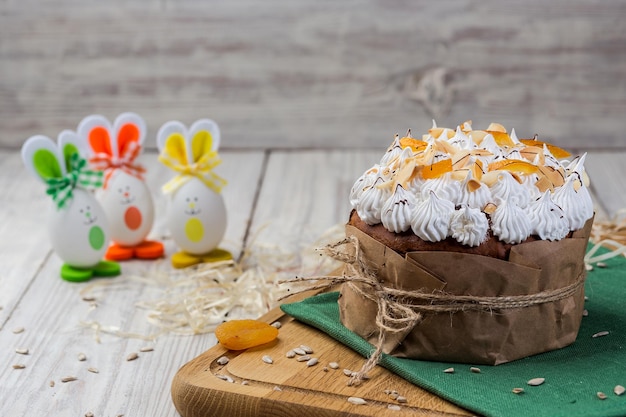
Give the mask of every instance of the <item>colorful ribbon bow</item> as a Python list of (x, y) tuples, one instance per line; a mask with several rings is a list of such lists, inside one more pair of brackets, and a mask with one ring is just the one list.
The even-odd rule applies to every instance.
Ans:
[(197, 178), (213, 191), (219, 194), (227, 181), (211, 171), (222, 162), (216, 151), (212, 151), (205, 154), (196, 162), (192, 164), (182, 164), (174, 157), (169, 154), (166, 147), (159, 156), (159, 161), (169, 168), (179, 173), (176, 177), (166, 183), (162, 188), (163, 193), (168, 194), (175, 191), (193, 177)]
[(141, 145), (134, 140), (127, 145), (122, 156), (116, 157), (109, 154), (100, 152), (94, 155), (89, 161), (93, 168), (105, 172), (104, 181), (104, 188), (107, 188), (109, 180), (116, 170), (119, 169), (143, 181), (143, 173), (145, 172), (145, 168), (139, 164), (134, 164), (133, 162), (141, 152)]
[(65, 207), (66, 203), (70, 202), (73, 197), (73, 191), (76, 186), (80, 186), (84, 188), (97, 188), (103, 185), (103, 173), (100, 171), (93, 171), (86, 168), (88, 162), (77, 153), (71, 155), (69, 162), (69, 172), (64, 176), (60, 178), (50, 178), (46, 180), (47, 188), (46, 193), (52, 196), (53, 201), (57, 204), (58, 209)]

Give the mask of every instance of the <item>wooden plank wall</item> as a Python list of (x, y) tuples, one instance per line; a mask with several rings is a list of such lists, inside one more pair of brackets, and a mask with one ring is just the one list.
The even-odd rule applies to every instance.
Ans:
[(263, 0), (206, 1), (202, 0), (0, 0), (0, 147), (16, 148), (31, 134), (42, 133), (54, 137), (61, 129), (72, 128), (87, 114), (100, 113), (111, 118), (123, 111), (135, 111), (145, 117), (153, 134), (167, 120), (178, 119), (186, 123), (207, 115), (221, 123), (224, 148), (375, 148), (387, 145), (393, 133), (410, 128), (423, 132), (435, 117), (441, 125), (454, 125), (469, 118), (480, 128), (495, 120), (515, 129), (524, 138), (540, 132), (542, 138), (570, 148), (626, 149), (623, 118), (626, 113), (626, 3), (622, 0), (536, 0), (514, 1), (488, 0), (440, 1), (366, 0)]

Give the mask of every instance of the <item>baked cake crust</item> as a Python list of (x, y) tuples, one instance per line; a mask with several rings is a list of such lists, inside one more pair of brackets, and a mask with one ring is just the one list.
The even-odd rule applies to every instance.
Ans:
[[(359, 216), (356, 210), (352, 210), (348, 224), (353, 226), (365, 233), (402, 255), (412, 251), (440, 251), (459, 252), (487, 256), (504, 260), (508, 260), (510, 250), (513, 245), (501, 241), (489, 231), (486, 240), (478, 246), (472, 247), (463, 244), (450, 237), (438, 242), (432, 242), (426, 241), (417, 236), (410, 230), (400, 233), (394, 233), (386, 230), (381, 223), (371, 226), (364, 222)], [(539, 240), (537, 236), (531, 235), (523, 243)]]

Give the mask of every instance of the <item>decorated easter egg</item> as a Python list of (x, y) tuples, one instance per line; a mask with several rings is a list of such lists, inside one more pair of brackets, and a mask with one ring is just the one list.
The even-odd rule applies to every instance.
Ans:
[(154, 218), (154, 206), (151, 194), (145, 182), (121, 170), (117, 170), (110, 179), (106, 189), (102, 190), (98, 197), (109, 222), (111, 241), (123, 246), (134, 246), (145, 240), (151, 229)]
[(95, 266), (102, 258), (108, 246), (109, 240), (107, 219), (103, 209), (91, 193), (82, 189), (76, 188), (73, 192), (73, 197), (66, 206), (60, 209), (53, 205), (50, 216), (48, 229), (52, 246), (60, 258), (69, 265), (79, 268), (89, 268)]
[(226, 210), (223, 197), (210, 189), (195, 177), (184, 184), (173, 193), (168, 210), (167, 217), (168, 226), (174, 241), (183, 251), (196, 255), (206, 254), (217, 247), (224, 235), (226, 227)]

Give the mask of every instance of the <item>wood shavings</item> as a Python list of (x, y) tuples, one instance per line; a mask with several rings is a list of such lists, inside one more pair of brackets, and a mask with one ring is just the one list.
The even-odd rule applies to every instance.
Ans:
[[(612, 219), (607, 221), (595, 220), (593, 224), (590, 239), (594, 246), (589, 250), (585, 256), (585, 262), (588, 266), (593, 263), (598, 263), (617, 256), (626, 256), (626, 209), (620, 209)], [(610, 248), (610, 252), (600, 255), (594, 256), (600, 247)]]
[[(344, 233), (344, 225), (335, 225), (311, 245), (298, 247), (285, 240), (284, 246), (257, 242), (258, 235), (264, 228), (259, 229), (238, 261), (224, 261), (177, 270), (170, 270), (158, 264), (143, 275), (126, 276), (124, 280), (96, 281), (84, 287), (80, 293), (82, 299), (97, 299), (104, 306), (107, 296), (115, 296), (114, 292), (142, 290), (144, 294), (152, 292), (150, 299), (140, 299), (134, 306), (147, 311), (146, 320), (158, 330), (148, 334), (124, 330), (118, 326), (102, 323), (96, 316), (108, 317), (97, 310), (89, 311), (95, 319), (82, 321), (81, 325), (92, 330), (96, 341), (100, 342), (103, 333), (125, 338), (135, 338), (151, 341), (164, 334), (191, 335), (210, 333), (221, 323), (231, 319), (259, 317), (277, 305), (280, 297), (297, 290), (299, 283), (283, 284), (278, 282), (296, 276), (314, 276), (332, 271), (340, 265), (328, 257), (321, 256), (317, 249), (335, 240)], [(151, 291), (143, 290), (144, 286)]]

